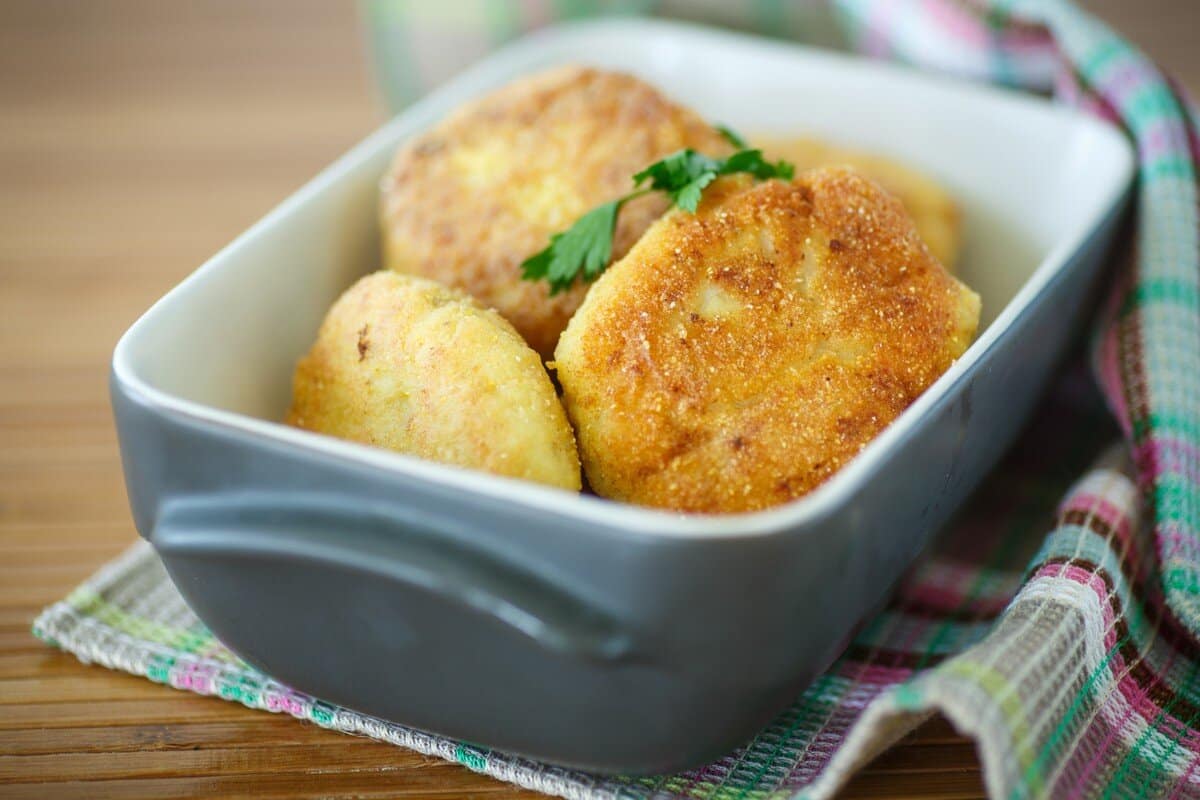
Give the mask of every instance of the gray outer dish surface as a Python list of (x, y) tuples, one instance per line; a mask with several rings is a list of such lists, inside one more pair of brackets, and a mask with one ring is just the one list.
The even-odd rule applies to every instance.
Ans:
[(1022, 425), (1084, 316), (1125, 201), (1122, 196), (1024, 311), (873, 464), (844, 501), (758, 535), (658, 536), (614, 520), (553, 512), (474, 491), (166, 407), (113, 370), (112, 395), (134, 519), (199, 617), (235, 652), (273, 677), (314, 696), (392, 721), (532, 758), (601, 772), (658, 773), (698, 765), (744, 742), (833, 662), (858, 624), (884, 602), (891, 586), (997, 460)]

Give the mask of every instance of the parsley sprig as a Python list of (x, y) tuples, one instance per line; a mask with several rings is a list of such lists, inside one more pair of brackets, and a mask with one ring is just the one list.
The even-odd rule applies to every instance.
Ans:
[(705, 188), (720, 176), (746, 172), (761, 180), (776, 178), (791, 180), (795, 168), (785, 161), (771, 162), (764, 158), (761, 150), (748, 148), (739, 136), (727, 128), (719, 127), (719, 132), (739, 150), (726, 158), (714, 158), (690, 149), (680, 150), (650, 165), (633, 176), (634, 191), (590, 210), (566, 231), (552, 235), (548, 246), (521, 263), (522, 277), (527, 280), (547, 280), (551, 296), (570, 288), (581, 275), (585, 281), (593, 281), (606, 269), (611, 259), (613, 238), (619, 211), (625, 203), (654, 191), (667, 193), (673, 205), (692, 213), (696, 211)]

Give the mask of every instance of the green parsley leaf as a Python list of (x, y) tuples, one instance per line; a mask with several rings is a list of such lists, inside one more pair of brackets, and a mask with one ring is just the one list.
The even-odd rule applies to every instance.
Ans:
[(755, 149), (749, 149), (735, 153), (725, 160), (720, 174), (749, 173), (759, 180), (778, 178), (789, 180), (794, 176), (794, 167), (789, 162), (783, 161), (772, 163), (764, 159), (761, 150)]
[[(553, 235), (547, 247), (524, 261), (521, 266), (523, 278), (527, 280), (547, 280), (551, 296), (570, 288), (581, 274), (585, 280), (592, 281), (606, 269), (611, 258), (613, 237), (619, 211), (627, 201), (652, 191), (664, 191), (675, 206), (692, 213), (696, 212), (705, 188), (721, 175), (747, 173), (759, 180), (774, 178), (792, 179), (794, 167), (785, 161), (772, 163), (764, 159), (761, 150), (742, 149), (724, 159), (713, 158), (690, 149), (684, 149), (671, 154), (633, 175), (634, 191), (622, 197), (592, 209), (567, 230)], [(734, 146), (744, 147), (744, 141), (727, 128), (718, 128)]]
[(648, 180), (650, 190), (658, 190), (674, 193), (710, 172), (716, 175), (723, 162), (690, 149), (684, 149), (671, 154), (652, 164), (632, 177), (636, 187), (640, 187)]
[(697, 207), (703, 189), (718, 176), (739, 173), (748, 173), (760, 180), (764, 180), (777, 177), (790, 180), (794, 173), (793, 165), (783, 161), (773, 163), (764, 159), (761, 151), (756, 149), (742, 150), (724, 159), (715, 159), (689, 149), (684, 149), (672, 154), (650, 165), (634, 176), (635, 186), (640, 187), (648, 181), (650, 190), (666, 191), (671, 198), (674, 205), (694, 213)]
[(550, 285), (550, 294), (555, 295), (571, 287), (582, 269), (585, 280), (594, 280), (607, 265), (611, 257), (612, 240), (619, 209), (628, 198), (622, 198), (599, 206), (588, 212), (566, 231), (552, 235), (548, 247), (527, 259), (521, 265), (523, 278), (527, 280), (546, 279)]
[(703, 189), (717, 178), (717, 173), (712, 171), (705, 171), (683, 186), (670, 192), (674, 205), (691, 213), (695, 213), (700, 201)]
[(698, 205), (703, 189), (719, 175), (724, 162), (689, 149), (678, 151), (651, 165), (634, 176), (635, 185), (639, 187), (649, 179), (650, 189), (667, 192), (674, 205), (694, 213)]
[(716, 129), (720, 135), (724, 138), (733, 146), (740, 149), (746, 149), (748, 146), (745, 140), (737, 133), (730, 128), (724, 125), (715, 125)]

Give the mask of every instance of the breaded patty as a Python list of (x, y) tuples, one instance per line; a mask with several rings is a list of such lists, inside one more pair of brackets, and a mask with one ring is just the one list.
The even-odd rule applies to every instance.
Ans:
[(888, 158), (844, 148), (813, 138), (764, 138), (755, 145), (762, 147), (765, 155), (775, 159), (782, 158), (794, 164), (799, 171), (823, 166), (844, 165), (857, 169), (900, 199), (914, 221), (918, 232), (936, 258), (949, 270), (955, 271), (961, 246), (961, 213), (953, 198), (939, 183), (924, 174)]
[[(521, 280), (520, 263), (546, 246), (550, 235), (568, 228), (587, 211), (632, 189), (632, 174), (673, 151), (688, 147), (713, 155), (723, 155), (731, 149), (718, 133), (694, 113), (670, 101), (654, 88), (628, 75), (571, 65), (515, 82), (469, 105), (400, 149), (383, 184), (382, 225), (386, 266), (397, 271), (422, 275), (464, 290), (505, 316), (533, 348), (548, 358), (563, 328), (589, 288), (582, 284), (551, 298), (546, 283)], [(613, 247), (614, 260), (621, 257), (668, 205), (657, 193), (627, 204), (621, 212)]]
[(633, 249), (598, 280), (557, 345), (556, 367), (568, 413), (574, 423), (587, 480), (600, 496), (686, 512), (734, 512), (761, 509), (804, 495), (837, 471), (930, 385), (968, 347), (977, 327), (980, 299), (932, 258), (900, 203), (874, 183), (847, 169), (829, 168), (802, 174), (793, 182), (771, 181), (754, 185), (741, 178), (726, 178), (710, 186), (696, 215), (673, 210), (652, 227)]
[(311, 350), (298, 362), (293, 381), (293, 400), (285, 421), (300, 428), (407, 453), (427, 459), (574, 490), (580, 489), (581, 479), (573, 433), (540, 358), (502, 317), (460, 292), (421, 278), (383, 271), (362, 278), (330, 308)]

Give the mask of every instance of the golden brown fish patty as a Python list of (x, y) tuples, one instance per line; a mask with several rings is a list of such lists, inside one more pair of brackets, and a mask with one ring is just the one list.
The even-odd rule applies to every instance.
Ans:
[(961, 248), (961, 214), (957, 204), (947, 190), (927, 175), (889, 158), (836, 146), (814, 138), (765, 138), (755, 146), (761, 146), (769, 158), (789, 160), (800, 171), (823, 166), (844, 165), (858, 170), (898, 198), (912, 217), (918, 232), (936, 258), (949, 270), (955, 271)]
[[(561, 332), (588, 289), (582, 284), (551, 299), (547, 283), (521, 280), (520, 263), (546, 246), (551, 235), (569, 227), (588, 210), (630, 191), (633, 174), (673, 151), (688, 147), (717, 156), (731, 149), (718, 133), (691, 111), (676, 104), (645, 83), (628, 75), (571, 65), (517, 81), (469, 105), (400, 149), (383, 184), (382, 223), (386, 267), (399, 271), (422, 275), (464, 290), (506, 317), (534, 349), (549, 358)], [(657, 193), (627, 204), (620, 214), (612, 256), (619, 259), (668, 205)]]
[(590, 486), (603, 497), (688, 512), (734, 512), (761, 509), (801, 496), (831, 476), (926, 389), (967, 347), (977, 328), (980, 299), (932, 258), (900, 203), (871, 181), (845, 169), (820, 169), (798, 176), (795, 182), (773, 181), (752, 185), (740, 178), (726, 178), (710, 186), (696, 215), (673, 210), (652, 227), (631, 251), (599, 279), (564, 333), (556, 351), (557, 371)]
[(424, 279), (383, 271), (362, 278), (332, 306), (309, 353), (298, 362), (293, 381), (293, 401), (285, 420), (293, 426), (438, 461), (578, 491), (582, 481), (573, 434), (540, 358), (504, 319), (460, 292)]

